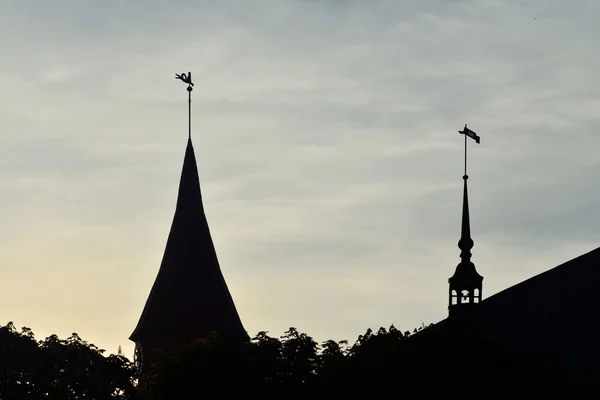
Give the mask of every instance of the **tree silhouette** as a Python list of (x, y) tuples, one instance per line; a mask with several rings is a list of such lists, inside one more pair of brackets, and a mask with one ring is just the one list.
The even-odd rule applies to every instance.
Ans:
[(134, 393), (135, 370), (133, 364), (123, 356), (116, 355), (104, 356), (104, 351), (84, 341), (75, 333), (65, 340), (60, 340), (55, 334), (42, 341), (36, 342), (32, 331), (24, 326), (19, 333), (10, 321), (6, 326), (0, 326), (0, 399), (35, 399), (39, 398), (74, 399), (88, 398), (93, 399), (129, 399)]
[[(261, 331), (250, 341), (244, 342), (214, 333), (186, 345), (167, 349), (157, 349), (151, 365), (145, 367), (144, 377), (134, 393), (135, 371), (131, 362), (121, 355), (104, 356), (103, 351), (83, 340), (75, 333), (64, 341), (53, 335), (37, 343), (30, 329), (24, 328), (19, 332), (10, 323), (0, 328), (0, 399), (134, 399), (195, 398), (203, 395), (207, 397), (224, 397), (239, 394), (239, 385), (244, 384), (243, 393), (249, 397), (270, 395), (310, 399), (321, 396), (323, 384), (334, 384), (336, 397), (354, 397), (353, 387), (367, 387), (371, 390), (395, 385), (407, 393), (426, 390), (430, 396), (437, 389), (444, 391), (458, 387), (464, 390), (480, 387), (500, 389), (504, 387), (535, 388), (538, 394), (549, 391), (558, 384), (597, 389), (600, 376), (598, 372), (571, 367), (567, 368), (549, 355), (525, 351), (495, 339), (483, 332), (464, 326), (454, 326), (442, 331), (423, 325), (414, 333), (402, 332), (393, 326), (373, 332), (370, 328), (351, 345), (346, 341), (327, 340), (320, 345), (311, 337), (292, 327), (279, 338), (269, 336), (267, 331)], [(430, 381), (436, 384), (422, 386)]]

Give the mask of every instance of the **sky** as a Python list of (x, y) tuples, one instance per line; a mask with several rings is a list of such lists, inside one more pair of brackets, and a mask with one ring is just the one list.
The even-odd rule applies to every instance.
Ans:
[(469, 193), (474, 262), (484, 279), (483, 298), (600, 246), (600, 164), (596, 114), (600, 104), (598, 38), (600, 3), (592, 1), (429, 0), (418, 2), (391, 0), (236, 0), (167, 2), (156, 0), (0, 0), (0, 314), (0, 323), (31, 327), (39, 340), (53, 333), (65, 338), (73, 332), (113, 354), (119, 346), (131, 357), (134, 345), (127, 339), (136, 325), (159, 267), (173, 216), (187, 135), (187, 91), (174, 74), (191, 71), (194, 79), (192, 129), (206, 213), (223, 272), (244, 325), (252, 336), (260, 330), (277, 337), (293, 326), (317, 339), (354, 340), (368, 329), (392, 325), (406, 331), (447, 317), (448, 283), (459, 260), (464, 141), (457, 132), (466, 124), (481, 136), (481, 144), (469, 143)]

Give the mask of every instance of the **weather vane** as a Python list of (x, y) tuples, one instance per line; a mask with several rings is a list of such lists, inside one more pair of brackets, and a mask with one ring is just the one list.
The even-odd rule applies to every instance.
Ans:
[(462, 131), (458, 131), (458, 133), (465, 135), (465, 147), (464, 170), (464, 174), (463, 179), (468, 179), (467, 170), (467, 136), (473, 139), (478, 145), (480, 142), (480, 137), (473, 131), (467, 128), (467, 124), (466, 123)]
[(187, 84), (188, 98), (189, 125), (189, 129), (188, 138), (191, 139), (191, 93), (193, 89), (194, 84), (192, 81), (191, 72), (188, 72), (187, 75), (185, 73), (179, 74), (175, 74), (176, 79), (178, 79)]

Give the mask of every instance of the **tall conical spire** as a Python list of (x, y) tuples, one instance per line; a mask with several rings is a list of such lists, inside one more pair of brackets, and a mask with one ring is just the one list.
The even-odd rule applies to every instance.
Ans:
[(189, 341), (200, 337), (212, 331), (243, 337), (247, 336), (221, 271), (205, 214), (202, 199), (195, 156), (192, 141), (188, 139), (180, 182), (176, 209), (159, 272), (151, 291), (137, 326), (130, 338), (133, 342), (154, 346)]
[[(246, 340), (248, 336), (242, 324), (220, 268), (204, 210), (195, 155), (189, 132), (180, 181), (175, 213), (159, 271), (138, 323), (130, 339), (145, 348), (167, 347), (192, 341), (214, 331)], [(183, 74), (176, 77), (188, 84), (190, 112), (191, 115), (191, 74)]]
[(461, 261), (457, 266), (454, 274), (449, 280), (449, 304), (448, 308), (451, 316), (458, 311), (469, 307), (474, 304), (481, 302), (482, 296), (482, 284), (483, 278), (476, 270), (475, 266), (471, 260), (471, 250), (474, 246), (474, 242), (471, 237), (468, 195), (468, 176), (466, 172), (466, 162), (467, 136), (471, 137), (479, 144), (480, 138), (465, 125), (464, 130), (458, 132), (465, 135), (465, 173), (463, 177), (464, 184), (463, 189), (463, 199), (461, 229), (461, 235), (458, 246), (461, 251), (460, 255)]

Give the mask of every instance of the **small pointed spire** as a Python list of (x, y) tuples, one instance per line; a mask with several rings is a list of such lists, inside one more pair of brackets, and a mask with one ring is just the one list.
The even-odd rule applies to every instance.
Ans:
[(471, 237), (470, 228), (470, 222), (467, 185), (468, 175), (464, 175), (463, 178), (464, 182), (463, 199), (462, 218), (461, 233), (461, 237), (458, 243), (458, 246), (461, 251), (460, 258), (461, 256), (461, 262), (466, 263), (470, 262), (471, 254), (470, 250), (474, 247), (474, 242)]
[(448, 280), (449, 284), (449, 304), (448, 308), (451, 317), (459, 311), (481, 302), (482, 296), (482, 284), (483, 278), (477, 271), (471, 259), (471, 250), (475, 244), (471, 237), (468, 195), (468, 174), (463, 174), (463, 199), (461, 229), (461, 236), (458, 242), (458, 246), (461, 251), (460, 256), (461, 260), (457, 266), (454, 275)]

